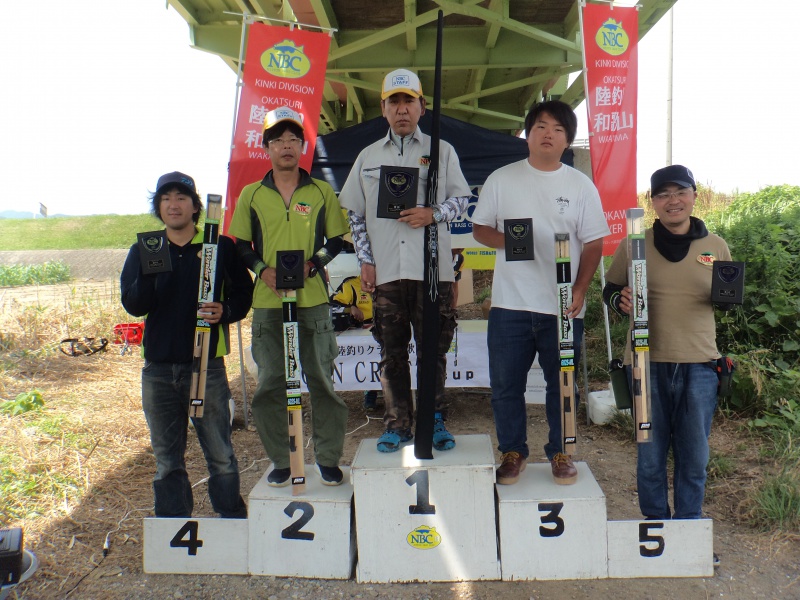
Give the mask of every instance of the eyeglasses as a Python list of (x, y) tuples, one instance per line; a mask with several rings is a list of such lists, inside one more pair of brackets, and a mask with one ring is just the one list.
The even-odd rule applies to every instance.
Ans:
[(304, 141), (296, 137), (291, 137), (289, 138), (278, 138), (269, 140), (268, 144), (273, 147), (279, 147), (287, 144), (294, 147), (299, 147)]
[(688, 200), (692, 195), (693, 191), (689, 188), (685, 188), (678, 191), (672, 192), (662, 192), (653, 196), (653, 199), (660, 201), (665, 201), (675, 197), (681, 200)]

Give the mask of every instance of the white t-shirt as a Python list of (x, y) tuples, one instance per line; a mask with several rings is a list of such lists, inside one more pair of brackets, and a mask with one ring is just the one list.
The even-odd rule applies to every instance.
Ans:
[[(417, 206), (425, 206), (430, 147), (430, 136), (423, 134), (418, 127), (410, 140), (406, 142), (402, 154), (389, 135), (362, 150), (352, 168), (339, 196), (341, 206), (366, 218), (367, 231), (376, 266), (376, 285), (403, 279), (424, 281), (424, 269), (425, 227), (413, 228), (396, 220), (377, 217), (377, 209), (380, 169), (382, 165), (420, 168)], [(457, 154), (450, 144), (441, 139), (440, 144), (437, 201), (440, 205), (446, 198), (472, 196), (471, 191), (461, 171)], [(439, 280), (453, 282), (453, 274), (449, 227), (445, 222), (438, 224)]]
[[(574, 282), (578, 272), (583, 245), (610, 234), (599, 195), (592, 181), (576, 169), (563, 165), (556, 171), (541, 171), (532, 167), (527, 159), (499, 168), (487, 178), (472, 217), (473, 223), (492, 227), (502, 232), (504, 219), (533, 218), (534, 260), (506, 262), (504, 248), (497, 249), (492, 291), (492, 307), (557, 315), (558, 309), (556, 290), (555, 233), (568, 233), (570, 237), (571, 274)], [(585, 306), (578, 317), (583, 318)]]

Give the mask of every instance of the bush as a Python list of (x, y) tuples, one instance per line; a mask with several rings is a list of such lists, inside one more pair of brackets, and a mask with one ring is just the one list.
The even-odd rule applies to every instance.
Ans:
[(61, 261), (53, 261), (38, 265), (22, 265), (0, 266), (0, 287), (6, 287), (30, 285), (46, 285), (64, 282), (70, 280), (70, 267)]

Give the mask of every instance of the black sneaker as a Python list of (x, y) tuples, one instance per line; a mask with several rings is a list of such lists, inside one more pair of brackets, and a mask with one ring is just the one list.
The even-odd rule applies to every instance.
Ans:
[(320, 473), (323, 485), (332, 486), (337, 486), (343, 483), (343, 473), (338, 466), (329, 467), (321, 465), (317, 462), (317, 466)]
[(721, 562), (719, 556), (715, 553), (713, 553), (713, 561), (712, 563), (714, 568), (715, 568), (719, 567)]
[(372, 410), (376, 409), (377, 405), (377, 390), (369, 390), (364, 393), (363, 405), (364, 409), (368, 410)]
[(275, 468), (269, 473), (267, 480), (269, 486), (274, 487), (284, 487), (290, 484), (291, 468), (281, 468), (283, 469)]

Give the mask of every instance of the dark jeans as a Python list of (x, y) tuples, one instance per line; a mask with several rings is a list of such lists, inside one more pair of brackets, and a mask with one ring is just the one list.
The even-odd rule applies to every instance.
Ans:
[(436, 360), (436, 409), (446, 418), (446, 405), (444, 401), (446, 372), (446, 354), (452, 341), (456, 325), (456, 312), (452, 305), (453, 282), (438, 283), (439, 301), (440, 331), (437, 356), (428, 358), (422, 354), (422, 321), (424, 282), (412, 280), (397, 280), (377, 286), (374, 297), (373, 336), (381, 346), (380, 375), (385, 407), (384, 424), (387, 429), (397, 429), (410, 428), (413, 423), (413, 408), (409, 360), (409, 345), (413, 331), (417, 354), (417, 369), (419, 382), (419, 369), (425, 360)]
[[(155, 500), (155, 513), (157, 517), (191, 517), (193, 509), (193, 498), (184, 458), (186, 448), (192, 363), (157, 363), (146, 361), (142, 373), (142, 404), (150, 433), (151, 443), (156, 460), (157, 469), (153, 484)], [(223, 357), (209, 360), (203, 417), (192, 419), (209, 470), (208, 491), (213, 509), (223, 517), (234, 518), (245, 518), (247, 514), (246, 506), (240, 494), (240, 482), (238, 464), (232, 447), (229, 402), (231, 397)]]
[[(492, 393), (492, 404), (500, 453), (515, 451), (526, 458), (530, 455), (527, 443), (527, 411), (524, 397), (528, 373), (536, 355), (546, 383), (546, 415), (549, 428), (548, 443), (543, 447), (548, 460), (563, 451), (561, 425), (560, 386), (560, 356), (558, 344), (557, 317), (552, 315), (492, 307), (490, 311), (487, 336), (490, 382)], [(573, 331), (576, 369), (580, 359), (580, 350), (583, 334), (583, 319), (573, 319)]]
[(674, 512), (672, 519), (701, 519), (709, 452), (708, 439), (717, 402), (717, 385), (716, 360), (704, 363), (650, 363), (652, 441), (637, 444), (637, 480), (640, 509), (645, 518), (669, 519), (671, 515), (668, 496), (667, 457), (671, 447), (674, 461)]

